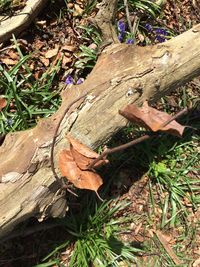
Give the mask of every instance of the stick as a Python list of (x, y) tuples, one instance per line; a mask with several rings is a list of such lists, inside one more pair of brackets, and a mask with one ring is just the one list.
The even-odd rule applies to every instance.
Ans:
[[(145, 140), (147, 140), (156, 135), (156, 133), (155, 133), (151, 135), (149, 135), (147, 134), (134, 140), (122, 145), (116, 147), (111, 149), (107, 149), (97, 158), (88, 165), (88, 169), (89, 169), (93, 168), (96, 163), (100, 160), (101, 160), (106, 156), (113, 153), (121, 151), (137, 144), (144, 141)], [(187, 112), (189, 110), (186, 108), (182, 110), (178, 112), (178, 113), (171, 117), (166, 121), (162, 124), (161, 123), (160, 129), (161, 129), (167, 125), (172, 121), (178, 118)]]
[(127, 0), (124, 0), (124, 4), (126, 13), (127, 20), (130, 32), (133, 34), (132, 23), (131, 25), (130, 16), (128, 5), (128, 4)]

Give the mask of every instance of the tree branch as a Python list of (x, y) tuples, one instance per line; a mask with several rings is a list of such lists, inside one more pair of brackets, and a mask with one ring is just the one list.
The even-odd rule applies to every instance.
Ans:
[[(74, 86), (62, 93), (62, 104), (59, 110), (52, 117), (41, 120), (35, 128), (21, 132), (8, 134), (0, 148), (0, 175), (1, 179), (0, 188), (0, 237), (4, 235), (20, 222), (34, 216), (41, 220), (50, 217), (64, 216), (66, 209), (66, 201), (64, 195), (59, 189), (59, 185), (52, 174), (50, 163), (50, 153), (52, 142), (56, 127), (66, 108), (71, 103), (75, 102), (69, 109), (61, 125), (56, 139), (55, 154), (55, 166), (57, 171), (57, 161), (60, 150), (66, 146), (65, 134), (69, 132), (75, 138), (94, 149), (103, 144), (117, 131), (126, 124), (126, 120), (118, 114), (118, 110), (130, 103), (135, 103), (139, 105), (145, 101), (154, 102), (171, 91), (189, 81), (200, 74), (200, 25), (196, 25), (194, 28), (164, 43), (153, 46), (141, 47), (123, 44), (116, 44), (111, 46), (100, 55), (94, 68), (83, 84)], [(88, 92), (86, 96), (77, 101), (79, 97)]]

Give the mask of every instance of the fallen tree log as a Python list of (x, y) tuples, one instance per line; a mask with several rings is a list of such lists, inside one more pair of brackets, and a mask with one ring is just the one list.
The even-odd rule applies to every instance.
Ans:
[(0, 16), (0, 43), (9, 40), (9, 39), (12, 35), (12, 34), (16, 35), (20, 33), (29, 26), (34, 19), (45, 5), (47, 2), (47, 0), (37, 0), (31, 1), (33, 0), (27, 0), (25, 7), (19, 12), (13, 16), (12, 17), (6, 16)]
[(55, 129), (64, 111), (69, 104), (85, 92), (89, 92), (87, 96), (75, 103), (66, 115), (60, 128), (55, 149), (55, 163), (57, 167), (58, 152), (67, 145), (67, 141), (64, 137), (66, 133), (70, 132), (72, 136), (94, 149), (103, 144), (117, 131), (127, 123), (118, 113), (118, 110), (133, 102), (140, 104), (147, 100), (151, 103), (200, 74), (200, 24), (195, 27), (179, 36), (164, 43), (152, 46), (144, 47), (122, 44), (114, 44), (105, 49), (99, 57), (95, 67), (84, 83), (64, 90), (62, 94), (62, 104), (60, 108), (52, 117), (41, 120), (35, 128), (21, 132), (8, 134), (0, 149), (0, 175), (1, 179), (0, 188), (0, 233), (1, 237), (10, 231), (19, 223), (31, 217), (37, 217), (40, 221), (47, 217), (59, 217), (65, 215), (67, 207), (65, 197), (53, 175), (50, 166), (50, 150)]

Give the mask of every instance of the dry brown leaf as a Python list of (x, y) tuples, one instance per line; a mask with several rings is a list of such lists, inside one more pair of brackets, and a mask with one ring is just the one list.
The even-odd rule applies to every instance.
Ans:
[(1, 58), (1, 62), (2, 62), (7, 65), (13, 65), (17, 64), (18, 60), (14, 60), (10, 58)]
[(161, 243), (168, 254), (176, 265), (181, 265), (182, 263), (174, 252), (173, 250), (169, 244), (166, 240), (164, 235), (163, 235), (161, 231), (157, 230), (156, 232), (155, 230), (155, 233)]
[(67, 177), (68, 180), (73, 183), (75, 187), (82, 189), (87, 189), (97, 191), (98, 189), (103, 183), (101, 178), (96, 172), (92, 171), (84, 171), (79, 168), (74, 160), (70, 151), (64, 150), (60, 152), (59, 159), (59, 167), (62, 175)]
[(62, 46), (62, 49), (61, 50), (72, 52), (74, 52), (76, 49), (76, 47), (72, 45), (66, 45)]
[(92, 158), (88, 158), (84, 156), (78, 152), (71, 146), (70, 149), (72, 155), (74, 160), (79, 168), (82, 170), (87, 170), (88, 168), (89, 163), (90, 165), (91, 159)]
[(62, 60), (62, 68), (66, 68), (65, 67), (67, 64), (72, 62), (72, 58), (65, 56), (64, 56)]
[(72, 137), (68, 133), (67, 138), (69, 142), (73, 147), (73, 148), (81, 154), (85, 156), (85, 157), (92, 158), (97, 158), (99, 155), (95, 152), (83, 144), (82, 144), (77, 140)]
[(49, 50), (45, 53), (45, 57), (48, 58), (48, 59), (53, 57), (57, 55), (58, 53), (58, 49), (59, 49), (57, 46), (56, 48)]
[(96, 192), (103, 183), (102, 179), (101, 178), (96, 172), (90, 171), (82, 171), (79, 180), (74, 183), (75, 186), (81, 189), (85, 189), (92, 190)]
[(174, 120), (166, 125), (165, 127), (162, 127), (163, 123), (164, 123), (170, 119), (171, 117), (170, 115), (164, 112), (163, 112), (151, 107), (149, 107), (147, 102), (144, 102), (143, 106), (141, 107), (137, 107), (137, 106), (133, 104), (129, 105), (126, 106), (124, 110), (120, 110), (119, 113), (127, 119), (132, 122), (137, 123), (155, 132), (159, 130), (167, 132), (173, 135), (181, 137), (185, 128), (185, 127), (178, 123)]
[(82, 15), (84, 11), (78, 4), (74, 4), (74, 10), (73, 15), (74, 17), (81, 16)]
[(36, 71), (34, 75), (33, 73), (34, 78), (37, 80), (42, 77), (43, 71), (41, 70), (37, 71)]
[(7, 102), (5, 98), (0, 96), (0, 112), (5, 106), (6, 108)]
[(7, 53), (11, 59), (15, 60), (19, 60), (19, 55), (15, 52), (12, 50), (11, 50)]
[(67, 178), (70, 182), (74, 183), (74, 181), (78, 180), (80, 176), (81, 171), (77, 166), (77, 165), (74, 160), (70, 151), (66, 150), (64, 150), (60, 152), (59, 159), (59, 167), (62, 175), (67, 177)]
[[(72, 154), (77, 165), (83, 170), (88, 170), (88, 165), (90, 165), (94, 159), (98, 158), (99, 156), (99, 154), (92, 150), (88, 147), (81, 143), (77, 140), (73, 138), (68, 134), (67, 137), (70, 144), (70, 150)], [(106, 164), (108, 164), (109, 161), (106, 159), (101, 159), (103, 160), (99, 160), (94, 166), (94, 168), (98, 168)]]
[(31, 62), (29, 66), (30, 70), (32, 70), (32, 72), (35, 68), (35, 62)]
[(49, 59), (44, 57), (39, 57), (40, 61), (44, 64), (44, 66), (48, 67), (50, 63)]
[[(88, 166), (93, 162), (94, 158), (89, 158), (81, 154), (71, 146), (70, 149), (72, 155), (74, 160), (79, 168), (82, 170), (88, 170)], [(108, 160), (104, 159), (103, 160), (99, 160), (94, 166), (93, 168), (96, 169), (94, 168), (99, 168), (104, 165), (108, 163)]]
[(40, 41), (42, 40), (37, 39), (35, 42), (35, 49), (40, 50), (45, 44), (45, 42)]

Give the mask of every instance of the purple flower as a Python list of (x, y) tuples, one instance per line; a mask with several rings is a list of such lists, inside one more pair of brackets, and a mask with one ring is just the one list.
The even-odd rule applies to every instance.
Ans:
[(119, 32), (124, 33), (125, 31), (125, 27), (126, 29), (125, 23), (121, 20), (119, 21), (118, 22), (118, 26)]
[(134, 42), (134, 40), (130, 38), (126, 40), (126, 44), (133, 44)]
[(152, 31), (152, 26), (150, 24), (146, 23), (145, 25), (145, 29), (150, 32)]
[(77, 85), (81, 84), (81, 82), (82, 84), (84, 80), (83, 79), (83, 78), (79, 78), (77, 81)]
[(6, 123), (10, 128), (12, 126), (13, 122), (12, 118), (8, 118), (7, 120), (6, 118)]
[(166, 41), (166, 40), (163, 36), (157, 35), (156, 38), (157, 41), (161, 43)]
[(161, 28), (158, 28), (155, 30), (156, 34), (160, 34), (166, 36), (168, 34), (166, 30)]
[(73, 84), (73, 79), (71, 75), (69, 75), (66, 77), (65, 84), (70, 85), (68, 84)]
[(118, 40), (121, 42), (123, 42), (123, 39), (124, 35), (125, 34), (121, 33), (118, 35)]

